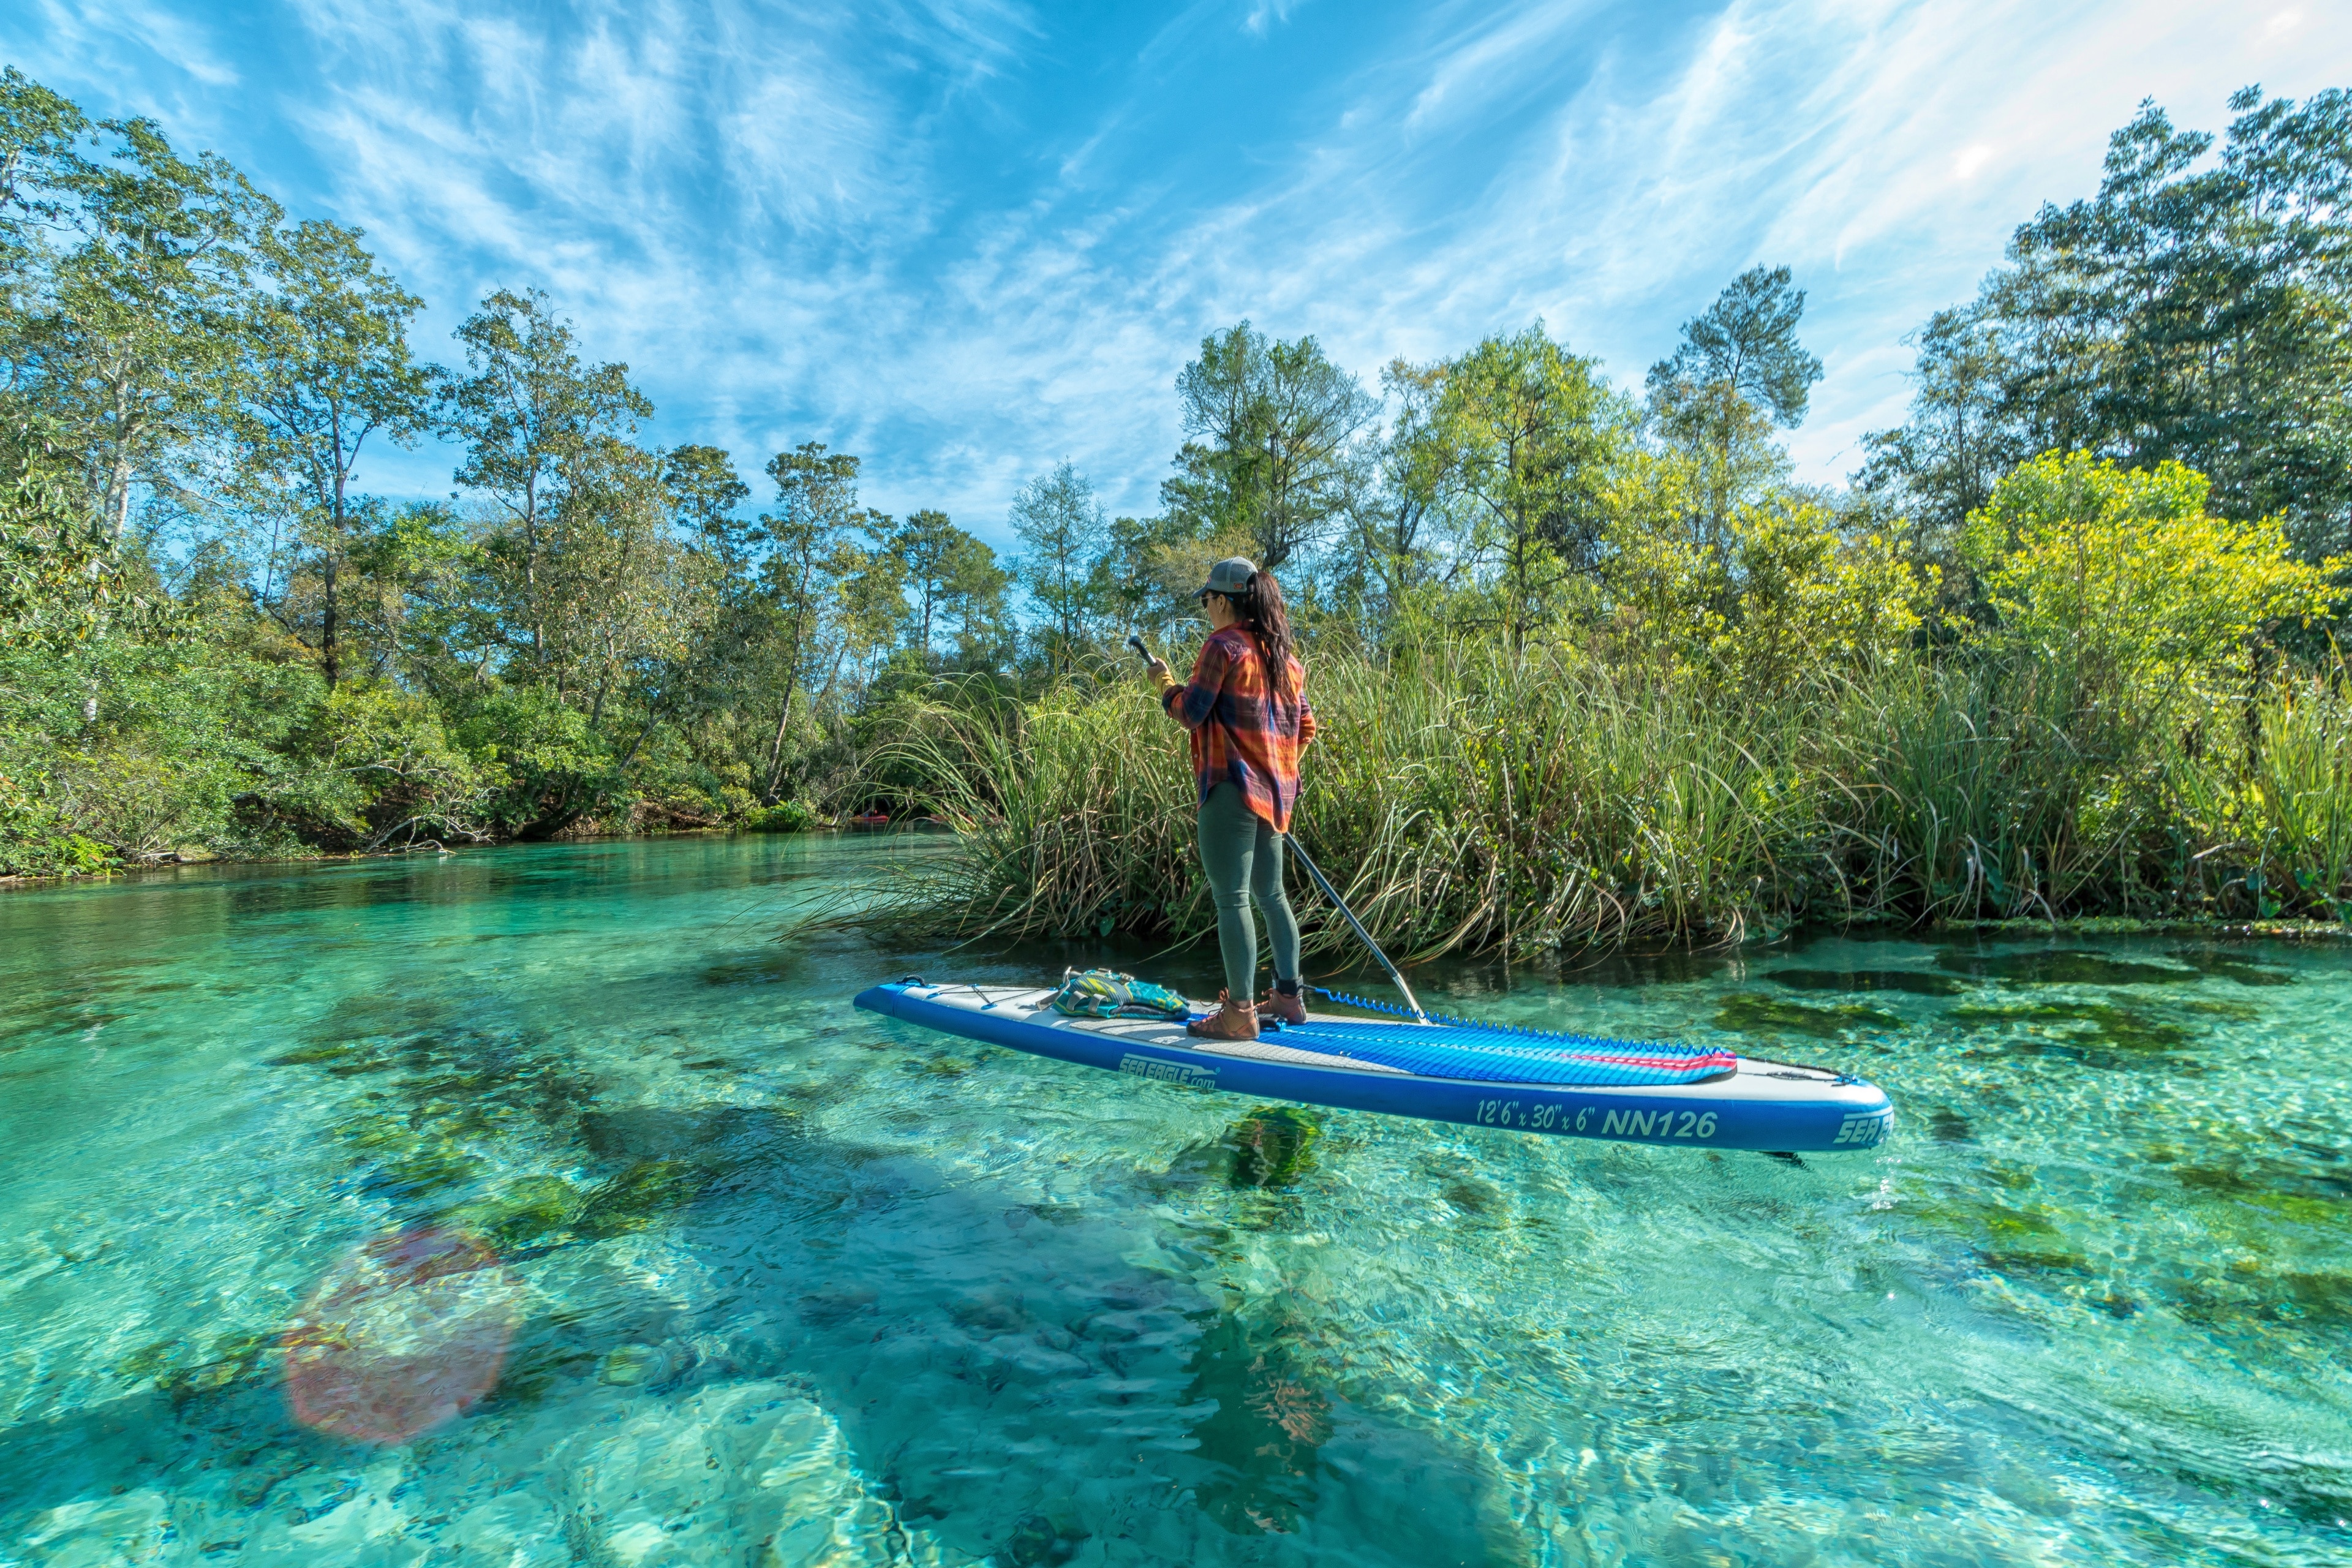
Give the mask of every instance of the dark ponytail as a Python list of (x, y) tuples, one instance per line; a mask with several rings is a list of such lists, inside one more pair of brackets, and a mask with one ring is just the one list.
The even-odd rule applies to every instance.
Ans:
[(1296, 648), (1278, 584), (1270, 572), (1259, 570), (1234, 602), (1234, 609), (1248, 624), (1265, 667), (1269, 688), (1277, 695), (1291, 695), (1290, 666)]

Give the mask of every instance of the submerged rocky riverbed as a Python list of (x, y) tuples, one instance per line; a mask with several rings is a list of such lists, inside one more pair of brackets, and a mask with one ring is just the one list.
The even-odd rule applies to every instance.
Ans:
[[(941, 957), (852, 931), (779, 943), (780, 923), (900, 846), (881, 837), (616, 842), (307, 868), (223, 869), (0, 900), (0, 1563), (2339, 1563), (2352, 1550), (2352, 954), (2341, 947), (2187, 938), (1843, 939), (1517, 974), (1467, 964), (1427, 976), (1446, 1011), (1591, 1032), (1713, 1041), (1860, 1072), (1895, 1097), (1897, 1132), (1882, 1151), (1794, 1163), (1255, 1105), (927, 1036), (845, 1008), (855, 989), (910, 970), (1010, 980), (1101, 952)], [(1145, 972), (1199, 988), (1210, 969), (1192, 954)]]

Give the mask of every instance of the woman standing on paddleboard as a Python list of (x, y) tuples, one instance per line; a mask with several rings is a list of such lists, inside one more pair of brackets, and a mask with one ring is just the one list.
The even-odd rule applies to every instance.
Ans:
[(1265, 1010), (1286, 1023), (1302, 1023), (1299, 930), (1285, 892), (1283, 839), (1297, 795), (1299, 752), (1316, 737), (1316, 719), (1304, 696), (1304, 669), (1297, 656), (1277, 583), (1244, 557), (1216, 562), (1197, 596), (1212, 628), (1189, 682), (1178, 682), (1165, 661), (1154, 656), (1148, 666), (1167, 712), (1189, 731), (1199, 795), (1198, 839), (1201, 858), (1213, 891), (1226, 984), (1219, 1012), (1187, 1026), (1197, 1037), (1255, 1039), (1257, 938), (1248, 903), (1253, 894), (1268, 928), (1276, 982)]

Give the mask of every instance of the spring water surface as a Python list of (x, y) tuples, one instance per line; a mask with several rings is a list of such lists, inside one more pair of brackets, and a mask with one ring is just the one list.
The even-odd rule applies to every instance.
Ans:
[[(1517, 976), (1465, 968), (1427, 982), (1452, 1011), (1584, 1031), (1709, 1041), (1851, 1068), (1890, 1090), (1899, 1122), (1884, 1150), (1794, 1163), (1266, 1107), (976, 1047), (847, 1010), (856, 989), (906, 972), (1015, 979), (1100, 953), (941, 959), (854, 932), (778, 942), (784, 917), (908, 843), (870, 837), (621, 842), (293, 869), (219, 869), (0, 900), (0, 1563), (768, 1564), (795, 1563), (2310, 1564), (2352, 1561), (2352, 968), (2340, 948), (2183, 941), (1853, 941)], [(1199, 986), (1197, 955), (1147, 972)]]

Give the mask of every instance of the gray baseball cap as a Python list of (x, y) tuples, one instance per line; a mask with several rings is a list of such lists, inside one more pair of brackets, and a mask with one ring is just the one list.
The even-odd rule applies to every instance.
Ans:
[(1249, 584), (1257, 574), (1256, 566), (1246, 558), (1235, 556), (1220, 560), (1213, 565), (1203, 584), (1195, 594), (1195, 597), (1213, 592), (1231, 597), (1238, 596)]

